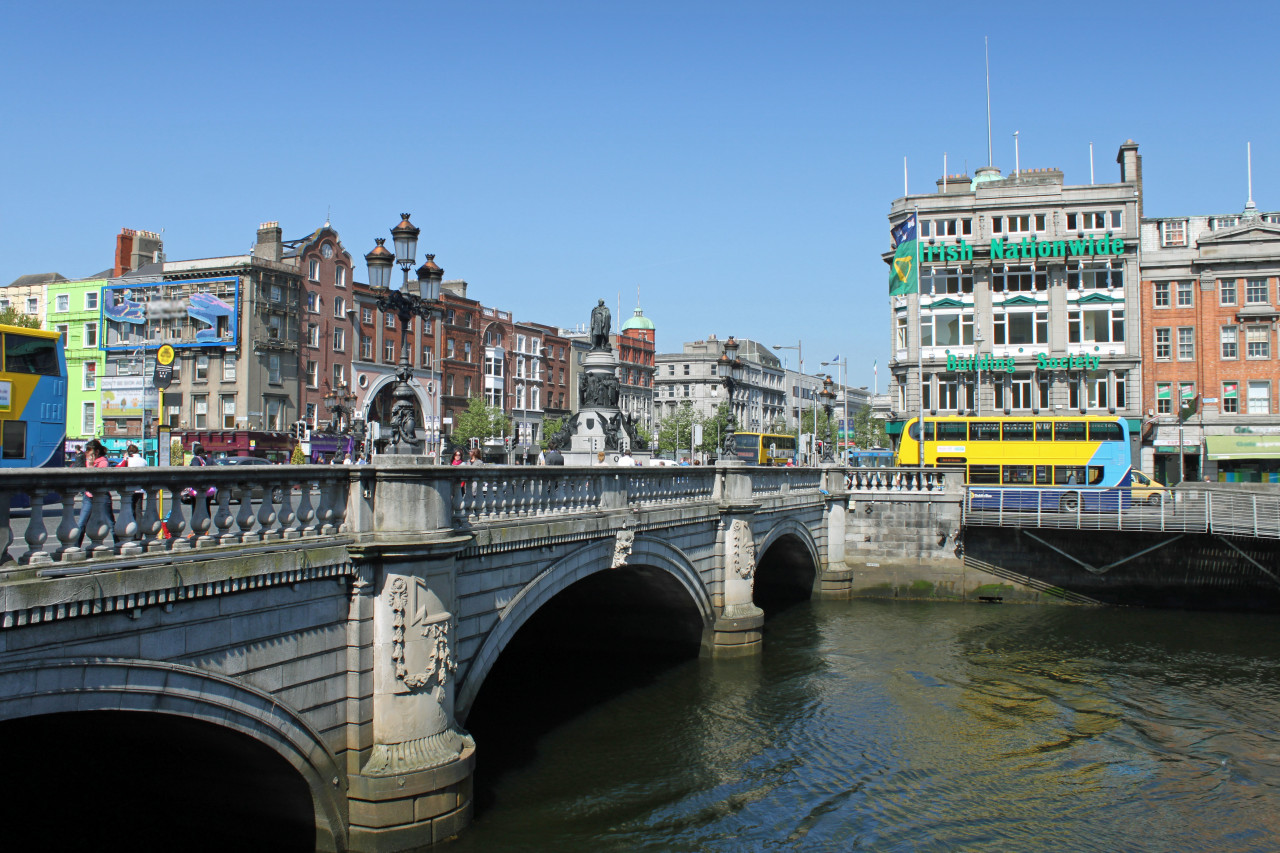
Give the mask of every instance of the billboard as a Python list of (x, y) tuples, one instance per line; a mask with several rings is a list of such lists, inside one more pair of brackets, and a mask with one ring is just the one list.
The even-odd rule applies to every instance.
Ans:
[[(102, 349), (109, 352), (135, 350), (139, 347), (154, 350), (166, 344), (176, 348), (223, 346), (234, 347), (237, 341), (240, 297), (240, 280), (236, 275), (203, 279), (119, 284), (104, 286), (101, 301)], [(148, 335), (147, 325), (149, 321), (163, 329), (194, 327), (194, 335), (171, 336), (166, 331), (156, 335)]]
[(154, 413), (158, 408), (158, 393), (145, 376), (139, 375), (128, 376), (105, 376), (97, 378), (101, 395), (102, 415), (103, 419), (133, 417), (141, 417), (145, 395), (146, 408)]

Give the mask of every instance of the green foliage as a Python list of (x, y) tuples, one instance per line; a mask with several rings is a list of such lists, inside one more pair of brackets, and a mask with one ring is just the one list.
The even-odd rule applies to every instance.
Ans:
[(875, 447), (881, 447), (888, 448), (892, 446), (884, 421), (873, 417), (870, 405), (861, 407), (854, 413), (854, 439), (859, 448), (864, 449)]
[[(816, 410), (817, 425), (817, 440), (829, 443), (834, 442), (836, 435), (836, 421), (834, 417), (828, 418), (825, 409), (820, 406)], [(803, 411), (801, 415), (801, 434), (807, 434), (814, 432), (815, 411), (811, 408)]]
[(649, 450), (652, 445), (652, 435), (646, 427), (639, 423), (635, 423), (634, 430), (638, 445), (640, 445), (632, 450)]
[(39, 317), (27, 314), (17, 310), (14, 307), (10, 306), (0, 310), (0, 324), (28, 328), (37, 329), (41, 328), (41, 323)]
[(181, 441), (177, 439), (171, 440), (170, 455), (170, 465), (180, 466), (184, 464), (185, 459), (183, 446)]
[(305, 464), (306, 458), (300, 444), (295, 444), (290, 459), (290, 465), (298, 465)]
[[(691, 401), (685, 400), (675, 412), (657, 423), (659, 452), (671, 454), (678, 458), (689, 455), (693, 424), (703, 424), (702, 442), (695, 447), (695, 451), (707, 453), (717, 453), (718, 441), (722, 439), (727, 427), (729, 411), (727, 403), (722, 403), (713, 416), (708, 418), (694, 409)], [(651, 442), (652, 436), (637, 426), (637, 434), (645, 437)]]
[(564, 424), (564, 420), (560, 418), (550, 418), (544, 420), (541, 440), (540, 445), (543, 450), (549, 450), (548, 439), (562, 429)]
[(489, 438), (511, 433), (510, 420), (498, 407), (486, 404), (482, 397), (471, 397), (468, 402), (467, 410), (456, 415), (451, 439), (456, 444), (466, 446), (472, 438), (478, 438), (483, 442)]

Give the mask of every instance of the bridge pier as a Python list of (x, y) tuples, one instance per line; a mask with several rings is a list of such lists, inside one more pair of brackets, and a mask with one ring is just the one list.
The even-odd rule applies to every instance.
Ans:
[(720, 484), (720, 521), (717, 534), (721, 570), (723, 575), (723, 605), (706, 634), (703, 645), (705, 655), (715, 658), (746, 657), (761, 654), (764, 612), (754, 604), (753, 583), (757, 564), (755, 545), (751, 528), (751, 517), (759, 507), (759, 501), (752, 499), (752, 480), (744, 465), (735, 460), (717, 462)]

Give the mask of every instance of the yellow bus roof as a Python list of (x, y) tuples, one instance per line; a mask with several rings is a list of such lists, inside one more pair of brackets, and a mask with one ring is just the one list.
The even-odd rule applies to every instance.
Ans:
[(53, 330), (36, 329), (18, 326), (0, 324), (0, 333), (15, 333), (35, 337), (49, 339), (61, 338), (61, 332)]

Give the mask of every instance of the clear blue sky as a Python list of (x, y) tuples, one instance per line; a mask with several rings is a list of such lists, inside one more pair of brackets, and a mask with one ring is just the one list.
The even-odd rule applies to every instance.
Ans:
[(803, 346), (807, 372), (839, 354), (850, 358), (850, 383), (871, 385), (873, 359), (884, 390), (889, 343), (886, 266), (888, 205), (903, 193), (902, 157), (909, 158), (912, 192), (924, 191), (940, 176), (944, 150), (952, 173), (987, 161), (982, 37), (990, 36), (995, 166), (1013, 169), (1013, 131), (1020, 131), (1022, 167), (1061, 167), (1068, 183), (1087, 183), (1092, 140), (1098, 181), (1116, 180), (1116, 148), (1129, 137), (1143, 146), (1147, 216), (1239, 211), (1246, 200), (1245, 143), (1253, 141), (1255, 201), (1265, 210), (1280, 209), (1280, 117), (1268, 75), (1280, 10), (1276, 4), (986, 3), (978, 14), (966, 4), (659, 2), (160, 3), (42, 3), (9, 7), (0, 22), (4, 132), (0, 139), (0, 284), (32, 271), (83, 277), (109, 266), (119, 228), (162, 230), (170, 260), (245, 252), (260, 221), (279, 220), (287, 238), (304, 236), (330, 217), (352, 253), (360, 257), (408, 210), (448, 278), (466, 278), (474, 297), (526, 319), (564, 325), (584, 323), (597, 297), (629, 317), (638, 291), (664, 352), (711, 333)]

